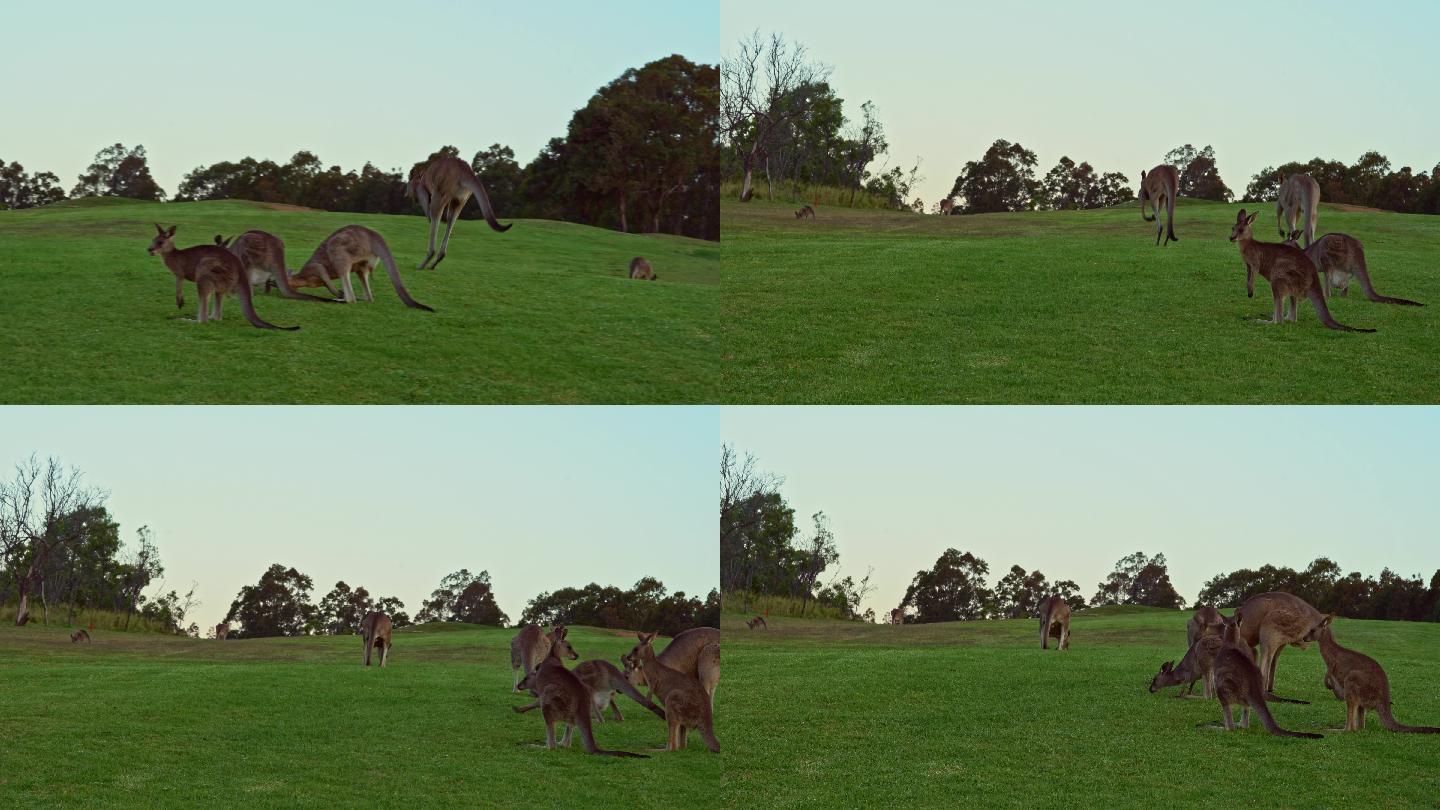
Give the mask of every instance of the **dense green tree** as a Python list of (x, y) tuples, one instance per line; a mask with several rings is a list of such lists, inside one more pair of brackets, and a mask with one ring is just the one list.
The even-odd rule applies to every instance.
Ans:
[(117, 143), (99, 151), (85, 173), (79, 175), (77, 184), (71, 192), (71, 197), (98, 196), (113, 196), (144, 200), (164, 200), (165, 194), (150, 175), (145, 149), (140, 144), (132, 149)]
[(65, 199), (65, 192), (59, 185), (59, 178), (51, 172), (40, 172), (32, 175), (27, 173), (22, 165), (17, 162), (7, 163), (0, 159), (0, 209), (23, 209), (43, 206)]
[(272, 564), (261, 576), (257, 584), (242, 587), (223, 620), (228, 623), (239, 623), (239, 629), (232, 634), (238, 637), (247, 638), (306, 635), (318, 630), (318, 613), (310, 598), (313, 587), (312, 579), (293, 568), (286, 568), (279, 564)]
[(1002, 139), (994, 142), (979, 161), (969, 161), (956, 179), (949, 196), (957, 201), (956, 211), (964, 214), (1022, 211), (1033, 210), (1042, 190), (1035, 178), (1036, 155), (1022, 146)]
[(1041, 184), (1041, 206), (1053, 210), (1077, 210), (1109, 207), (1133, 200), (1134, 196), (1126, 176), (1119, 173), (1098, 174), (1088, 162), (1077, 164), (1068, 157), (1062, 157), (1055, 167), (1048, 172)]
[(719, 609), (719, 594), (713, 590), (704, 602), (680, 592), (668, 594), (663, 584), (652, 577), (641, 578), (629, 591), (593, 583), (580, 588), (564, 588), (540, 594), (529, 601), (520, 619), (521, 624), (553, 625), (557, 623), (619, 629), (653, 631), (670, 636), (699, 625), (718, 627)]
[(491, 579), (488, 571), (482, 571), (477, 575), (472, 575), (466, 568), (444, 577), (428, 599), (424, 601), (415, 618), (417, 624), (435, 621), (458, 622), (504, 627), (509, 621), (508, 617), (498, 606), (494, 598)]
[(917, 572), (900, 605), (901, 609), (906, 611), (906, 622), (923, 623), (968, 620), (987, 618), (987, 609), (993, 605), (994, 595), (986, 586), (985, 577), (989, 569), (985, 561), (969, 553), (950, 548), (939, 557), (932, 569)]

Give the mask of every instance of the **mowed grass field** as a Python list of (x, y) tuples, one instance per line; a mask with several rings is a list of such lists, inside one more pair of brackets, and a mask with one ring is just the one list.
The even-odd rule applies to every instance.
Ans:
[[(724, 615), (726, 687), (717, 691), (718, 710), (729, 729), (723, 778), (726, 803), (735, 807), (974, 806), (1060, 807), (1329, 806), (1434, 806), (1440, 796), (1440, 736), (1385, 732), (1370, 713), (1365, 731), (1350, 735), (1322, 729), (1344, 722), (1344, 706), (1322, 686), (1323, 664), (1316, 644), (1304, 651), (1288, 647), (1278, 660), (1278, 694), (1313, 701), (1310, 705), (1271, 704), (1281, 727), (1324, 733), (1322, 741), (1269, 736), (1260, 726), (1229, 732), (1196, 727), (1222, 718), (1217, 700), (1175, 699), (1175, 689), (1149, 694), (1148, 684), (1162, 662), (1183, 656), (1188, 612), (1122, 608), (1077, 612), (1072, 620), (1072, 647), (1064, 653), (1039, 650), (1038, 619), (892, 627), (818, 620), (773, 619), (769, 630), (746, 630), (739, 615)], [(1396, 719), (1414, 725), (1440, 725), (1440, 624), (1339, 620), (1336, 640), (1376, 658), (1388, 670)]]
[[(704, 403), (718, 400), (719, 244), (671, 236), (630, 235), (568, 223), (517, 219), (508, 233), (494, 233), (481, 221), (458, 222), (445, 260), (436, 272), (414, 270), (428, 248), (428, 223), (421, 217), (328, 213), (238, 201), (164, 204), (94, 199), (23, 211), (0, 211), (0, 403), (294, 403), (298, 404), (443, 403)], [(437, 313), (405, 308), (381, 267), (371, 276), (376, 302), (346, 306), (286, 300), (274, 292), (256, 297), (256, 312), (273, 324), (302, 326), (294, 333), (254, 329), (243, 318), (237, 299), (228, 300), (221, 324), (195, 325), (195, 285), (187, 284), (185, 310), (175, 309), (173, 278), (160, 259), (146, 253), (156, 222), (178, 225), (176, 245), (183, 248), (253, 229), (267, 230), (285, 241), (288, 268), (298, 270), (325, 237), (345, 224), (364, 224), (386, 237), (410, 294)], [(628, 261), (637, 254), (649, 258), (660, 280), (652, 283), (628, 280)]]
[[(600, 747), (652, 754), (648, 760), (588, 756), (579, 748), (546, 750), (540, 712), (516, 715), (510, 707), (529, 703), (530, 695), (510, 694), (509, 642), (515, 631), (440, 624), (397, 632), (389, 666), (364, 668), (359, 637), (209, 641), (95, 630), (93, 644), (71, 644), (63, 628), (0, 627), (0, 734), (6, 740), (0, 762), (0, 792), (7, 806), (304, 806), (593, 807), (598, 798), (634, 807), (711, 806), (720, 781), (721, 759), (698, 744), (676, 753), (646, 751), (666, 744), (665, 722), (621, 696), (622, 722), (595, 726)], [(634, 644), (634, 634), (576, 627), (569, 636), (580, 657), (614, 660)]]
[[(1254, 299), (1245, 297), (1245, 266), (1228, 235), (1241, 206), (1182, 200), (1176, 211), (1177, 244), (1155, 247), (1153, 224), (1141, 221), (1137, 204), (1107, 210), (943, 217), (822, 207), (816, 221), (795, 220), (792, 205), (722, 200), (724, 259), (722, 367), (726, 403), (1440, 403), (1440, 217), (1320, 208), (1317, 234), (1342, 231), (1362, 240), (1377, 291), (1426, 303), (1421, 309), (1368, 302), (1354, 282), (1348, 298), (1331, 299), (1330, 310), (1342, 324), (1379, 330), (1375, 335), (1341, 333), (1322, 328), (1310, 303), (1301, 302), (1299, 324), (1263, 325), (1273, 306), (1268, 283), (1257, 277)], [(1279, 241), (1273, 203), (1263, 204), (1254, 231), (1261, 241)]]

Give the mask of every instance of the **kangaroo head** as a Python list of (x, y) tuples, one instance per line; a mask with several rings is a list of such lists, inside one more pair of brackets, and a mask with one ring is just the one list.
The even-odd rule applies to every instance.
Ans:
[(1160, 670), (1152, 679), (1149, 689), (1150, 693), (1155, 693), (1161, 688), (1171, 685), (1176, 682), (1174, 674), (1174, 665), (1173, 661), (1166, 661), (1161, 666)]
[(1322, 636), (1330, 632), (1330, 626), (1336, 614), (1332, 613), (1325, 616), (1311, 624), (1306, 633), (1302, 636), (1301, 641), (1308, 642), (1318, 641)]
[(535, 682), (539, 671), (539, 667), (527, 673), (517, 686), (518, 689), (525, 690), (534, 691), (536, 686)]
[(1229, 239), (1233, 242), (1250, 236), (1252, 223), (1258, 215), (1259, 211), (1254, 212), (1247, 215), (1245, 209), (1241, 209), (1237, 215), (1237, 219)]
[(578, 654), (567, 640), (568, 628), (562, 625), (556, 625), (551, 633), (552, 643), (552, 654), (556, 657), (567, 657), (573, 660), (579, 658)]
[(636, 661), (630, 659), (626, 656), (622, 656), (621, 660), (624, 676), (630, 685), (637, 688), (646, 686), (647, 684), (643, 671)]
[(148, 247), (147, 251), (150, 255), (154, 255), (165, 252), (173, 248), (173, 237), (178, 226), (172, 226), (167, 230), (155, 222), (157, 233)]

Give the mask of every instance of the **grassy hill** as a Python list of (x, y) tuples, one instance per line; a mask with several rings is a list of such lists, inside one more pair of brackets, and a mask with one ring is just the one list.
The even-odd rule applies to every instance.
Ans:
[[(530, 702), (528, 695), (512, 695), (508, 644), (515, 631), (437, 624), (397, 632), (389, 667), (364, 669), (357, 636), (220, 642), (96, 630), (92, 645), (71, 644), (62, 628), (0, 627), (0, 737), (5, 740), (0, 792), (13, 806), (390, 806), (593, 807), (597, 796), (637, 807), (706, 806), (720, 782), (721, 758), (698, 745), (672, 754), (645, 751), (666, 744), (665, 723), (626, 698), (620, 698), (624, 721), (595, 727), (600, 746), (651, 754), (647, 761), (586, 756), (580, 748), (544, 750), (544, 724), (538, 712), (517, 716), (510, 707)], [(569, 637), (581, 657), (615, 659), (633, 645), (633, 634), (575, 627)]]
[[(1257, 278), (1255, 299), (1245, 297), (1245, 266), (1229, 236), (1239, 206), (1183, 200), (1175, 213), (1178, 243), (1156, 248), (1153, 225), (1142, 221), (1135, 205), (1106, 210), (946, 217), (822, 207), (815, 221), (794, 220), (791, 204), (722, 201), (725, 273), (721, 342), (725, 402), (754, 403), (1437, 403), (1440, 392), (1440, 217), (1396, 214), (1321, 205), (1318, 232), (1344, 232), (1362, 240), (1378, 291), (1427, 303), (1425, 309), (1368, 302), (1353, 283), (1349, 297), (1330, 302), (1339, 322), (1379, 330), (1371, 336), (1324, 330), (1308, 302), (1302, 303), (1299, 323), (1270, 327), (1254, 322), (1272, 312), (1269, 286)], [(1278, 239), (1272, 204), (1262, 205), (1255, 231), (1260, 240)]]
[[(1322, 727), (1344, 724), (1344, 707), (1322, 685), (1323, 664), (1317, 646), (1282, 653), (1277, 672), (1277, 693), (1312, 701), (1310, 705), (1275, 705), (1274, 714), (1282, 727), (1325, 733), (1323, 741), (1271, 737), (1258, 726), (1232, 733), (1196, 727), (1221, 718), (1217, 701), (1175, 698), (1173, 689), (1150, 695), (1147, 686), (1161, 663), (1184, 655), (1186, 612), (1131, 608), (1090, 610), (1074, 614), (1070, 651), (1040, 651), (1037, 620), (887, 626), (771, 617), (770, 630), (746, 630), (738, 614), (721, 617), (726, 640), (726, 687), (717, 692), (718, 709), (728, 729), (723, 795), (731, 807), (861, 806), (1186, 807), (1257, 803), (1264, 806), (1431, 806), (1440, 794), (1440, 736), (1391, 733), (1378, 727), (1372, 714), (1364, 732), (1344, 735)], [(1395, 714), (1402, 723), (1440, 725), (1440, 624), (1339, 620), (1335, 632), (1340, 643), (1376, 657), (1389, 673)]]
[[(562, 222), (520, 220), (504, 235), (472, 220), (457, 224), (448, 256), (437, 272), (415, 270), (427, 247), (428, 226), (424, 218), (320, 212), (236, 201), (172, 204), (82, 199), (41, 209), (0, 212), (0, 403), (625, 403), (714, 402), (718, 397), (719, 245), (680, 237), (624, 234)], [(202, 326), (178, 319), (195, 317), (194, 285), (188, 285), (185, 311), (174, 307), (172, 277), (159, 259), (145, 253), (156, 222), (179, 225), (175, 242), (182, 248), (256, 227), (285, 240), (289, 268), (297, 270), (326, 235), (347, 224), (364, 224), (386, 236), (411, 295), (438, 310), (433, 314), (404, 308), (382, 270), (373, 277), (376, 302), (340, 307), (257, 295), (256, 310), (269, 321), (303, 328), (294, 334), (252, 329), (233, 300), (222, 323)], [(646, 255), (660, 277), (654, 284), (626, 279), (629, 259)]]

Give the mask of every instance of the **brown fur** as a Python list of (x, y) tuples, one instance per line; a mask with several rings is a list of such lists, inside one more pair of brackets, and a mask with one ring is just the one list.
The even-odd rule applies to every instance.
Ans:
[(1440, 734), (1440, 727), (1412, 726), (1402, 724), (1395, 720), (1391, 712), (1391, 702), (1387, 674), (1378, 662), (1366, 655), (1341, 646), (1334, 639), (1332, 625), (1334, 614), (1330, 614), (1313, 624), (1308, 633), (1307, 640), (1319, 640), (1321, 654), (1326, 664), (1326, 682), (1338, 698), (1346, 702), (1347, 713), (1344, 730), (1348, 732), (1361, 731), (1364, 726), (1364, 714), (1366, 710), (1375, 711), (1383, 727), (1396, 732)]
[[(216, 244), (221, 244), (237, 257), (246, 270), (249, 284), (261, 287), (264, 292), (268, 292), (272, 286), (278, 288), (284, 297), (303, 300), (334, 303), (333, 299), (329, 299), (298, 292), (291, 283), (289, 274), (285, 267), (284, 242), (277, 237), (264, 231), (249, 230), (225, 244), (218, 235)], [(339, 294), (326, 283), (326, 287), (333, 297)]]
[(1280, 728), (1269, 711), (1259, 669), (1242, 648), (1234, 644), (1224, 644), (1214, 658), (1212, 667), (1215, 693), (1221, 703), (1225, 728), (1232, 731), (1235, 726), (1232, 716), (1232, 706), (1242, 706), (1243, 710), (1240, 726), (1248, 729), (1250, 712), (1255, 712), (1270, 733), (1279, 736), (1312, 739), (1320, 739), (1322, 735), (1312, 733), (1290, 731)]
[(1064, 599), (1058, 596), (1050, 596), (1040, 602), (1038, 609), (1041, 624), (1040, 633), (1043, 649), (1048, 649), (1048, 639), (1053, 636), (1058, 639), (1057, 650), (1068, 650), (1070, 637), (1069, 625), (1071, 609)]
[[(638, 658), (639, 668), (665, 707), (665, 715), (668, 728), (668, 738), (665, 750), (671, 752), (686, 748), (688, 730), (694, 729), (712, 752), (719, 753), (719, 744), (714, 734), (711, 702), (700, 682), (694, 677), (667, 666), (658, 659), (651, 645), (656, 634), (640, 634)], [(711, 644), (711, 648), (718, 654), (718, 644)]]
[(557, 625), (548, 632), (543, 631), (538, 625), (528, 624), (512, 639), (511, 646), (512, 673), (515, 677), (515, 685), (512, 691), (519, 691), (523, 677), (533, 671), (542, 662), (551, 655), (567, 657), (572, 660), (578, 659), (578, 654), (567, 640), (568, 630), (564, 625)]
[[(611, 662), (599, 659), (583, 661), (571, 671), (585, 686), (591, 694), (596, 722), (604, 722), (604, 711), (607, 707), (611, 710), (613, 721), (622, 721), (623, 717), (614, 697), (616, 692), (624, 694), (659, 717), (664, 718), (664, 711), (638, 692), (624, 673)], [(527, 711), (540, 706), (539, 700), (516, 711)]]
[[(445, 156), (436, 158), (412, 171), (406, 190), (407, 195), (416, 198), (430, 223), (429, 252), (417, 269), (436, 268), (445, 257), (448, 243), (456, 221), (471, 196), (475, 197), (488, 224), (498, 232), (506, 232), (512, 225), (502, 225), (497, 221), (486, 189), (469, 164), (455, 157)], [(436, 239), (439, 225), (443, 220), (446, 224), (446, 231), (437, 256), (436, 251)]]
[(807, 204), (795, 212), (795, 217), (798, 219), (812, 219), (816, 218), (816, 213), (812, 206)]
[[(1229, 240), (1238, 243), (1240, 252), (1247, 269), (1247, 295), (1253, 297), (1254, 278), (1257, 272), (1270, 283), (1273, 299), (1273, 317), (1267, 323), (1279, 324), (1286, 320), (1298, 321), (1298, 298), (1308, 298), (1314, 306), (1321, 321), (1329, 329), (1352, 332), (1374, 332), (1374, 329), (1360, 329), (1340, 324), (1334, 320), (1326, 306), (1315, 265), (1304, 251), (1290, 245), (1257, 242), (1253, 237), (1251, 226), (1259, 211), (1248, 214), (1241, 208)], [(1285, 304), (1288, 299), (1289, 315), (1285, 315)]]
[(228, 623), (221, 623), (216, 626), (215, 631), (215, 636), (217, 640), (226, 640), (230, 629)]
[(768, 631), (768, 624), (763, 616), (756, 615), (753, 619), (745, 621), (748, 628), (752, 630), (759, 626), (764, 626)]
[(175, 278), (177, 309), (184, 306), (183, 285), (186, 280), (195, 283), (200, 302), (196, 321), (203, 323), (211, 319), (220, 320), (223, 313), (223, 295), (236, 295), (240, 300), (243, 313), (249, 322), (257, 328), (293, 331), (300, 327), (280, 327), (262, 320), (254, 310), (251, 290), (245, 270), (238, 259), (224, 248), (214, 244), (193, 246), (185, 249), (176, 248), (173, 241), (177, 226), (165, 229), (156, 223), (157, 235), (153, 238), (147, 251), (152, 255), (158, 255)]
[[(1179, 242), (1173, 231), (1173, 215), (1179, 187), (1179, 174), (1176, 167), (1168, 165), (1158, 165), (1148, 172), (1142, 171), (1139, 197), (1142, 219), (1148, 222), (1156, 222), (1157, 233), (1156, 244), (1160, 246), (1162, 235), (1165, 239), (1164, 246), (1173, 241)], [(1163, 207), (1166, 214), (1164, 225), (1160, 223), (1159, 213)], [(1155, 216), (1146, 216), (1146, 206), (1148, 202)]]
[(892, 625), (898, 625), (903, 624), (904, 616), (903, 609), (899, 608), (892, 609), (890, 620)]
[(1304, 244), (1307, 249), (1314, 241), (1320, 194), (1319, 183), (1309, 176), (1304, 174), (1294, 174), (1284, 179), (1277, 195), (1276, 211), (1279, 222), (1279, 232), (1282, 239), (1289, 233), (1296, 229), (1297, 220), (1303, 222), (1302, 231), (1304, 238)]
[[(1283, 632), (1275, 621), (1267, 627), (1266, 619), (1272, 611), (1293, 614), (1306, 624), (1311, 625), (1318, 622), (1322, 614), (1299, 597), (1283, 592), (1267, 592), (1249, 598), (1234, 611), (1234, 618), (1237, 624), (1237, 642), (1252, 650), (1259, 646), (1261, 652), (1256, 660), (1263, 674), (1262, 685), (1270, 699), (1275, 699), (1273, 692), (1279, 654), (1287, 642), (1282, 641)], [(1284, 622), (1288, 624), (1297, 620), (1287, 617)]]
[(578, 728), (585, 751), (590, 754), (619, 757), (649, 758), (641, 754), (600, 749), (595, 744), (591, 721), (594, 697), (580, 678), (565, 668), (553, 649), (536, 670), (527, 674), (518, 686), (531, 691), (538, 697), (536, 702), (524, 707), (514, 707), (514, 711), (522, 713), (538, 706), (542, 711), (546, 727), (546, 747), (553, 750), (557, 745), (554, 728), (556, 722), (565, 722), (566, 728), (560, 746), (569, 747), (573, 730)]
[[(1198, 681), (1203, 682), (1203, 696), (1207, 699), (1215, 697), (1213, 665), (1215, 658), (1226, 643), (1220, 635), (1204, 635), (1196, 640), (1189, 648), (1177, 667), (1172, 661), (1164, 662), (1159, 671), (1152, 680), (1149, 692), (1154, 693), (1165, 687), (1181, 684), (1187, 684), (1187, 689), (1193, 690), (1194, 683)], [(1191, 691), (1183, 691), (1176, 696), (1183, 697), (1190, 695)]]
[(72, 643), (78, 643), (82, 642), (87, 643), (91, 642), (91, 637), (86, 629), (82, 628), (70, 636)]
[(376, 647), (380, 648), (379, 667), (385, 667), (392, 647), (392, 621), (387, 615), (381, 612), (373, 611), (366, 614), (360, 625), (360, 631), (364, 644), (364, 666), (370, 666), (372, 649)]
[[(1376, 292), (1369, 276), (1362, 244), (1359, 240), (1344, 234), (1334, 233), (1322, 236), (1305, 249), (1306, 254), (1316, 266), (1326, 296), (1331, 297), (1336, 289), (1341, 297), (1348, 296), (1348, 288), (1352, 279), (1357, 279), (1366, 298), (1370, 301), (1400, 305), (1419, 306), (1425, 305), (1412, 300), (1381, 295)], [(1301, 231), (1292, 231), (1284, 243), (1297, 248)]]
[(369, 282), (370, 272), (377, 264), (384, 266), (400, 299), (409, 307), (434, 312), (432, 308), (414, 300), (405, 289), (390, 249), (382, 236), (369, 228), (357, 225), (350, 225), (335, 231), (320, 244), (292, 281), (297, 286), (313, 286), (312, 280), (335, 279), (341, 282), (344, 300), (348, 303), (355, 303), (356, 297), (349, 277), (359, 263), (365, 265), (362, 275), (367, 301), (374, 301)]
[(632, 259), (629, 266), (629, 278), (633, 279), (648, 280), (654, 281), (659, 277), (655, 275), (649, 262), (642, 257), (637, 256)]
[(954, 202), (952, 199), (946, 198), (939, 203), (939, 210), (941, 215), (951, 215), (953, 211), (953, 206)]
[[(697, 627), (678, 633), (658, 656), (661, 663), (684, 674), (698, 678), (713, 703), (713, 695), (719, 679), (718, 656), (720, 634), (718, 629), (706, 627)], [(648, 644), (642, 640), (647, 636), (641, 633), (639, 642), (622, 658), (628, 670), (634, 671), (643, 682), (644, 673), (639, 664), (639, 655), (642, 647)], [(654, 687), (646, 683), (648, 695), (655, 695)], [(713, 656), (705, 649), (711, 645), (716, 646)], [(655, 634), (649, 634), (652, 640)]]

